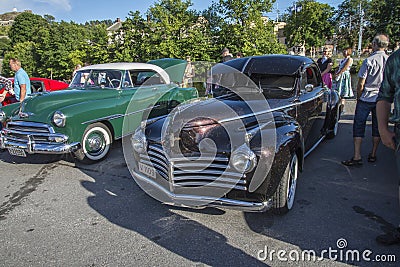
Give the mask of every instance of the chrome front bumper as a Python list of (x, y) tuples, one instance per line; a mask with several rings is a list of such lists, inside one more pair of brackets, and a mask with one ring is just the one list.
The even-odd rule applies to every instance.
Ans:
[(2, 149), (15, 148), (22, 149), (31, 155), (36, 153), (41, 154), (61, 154), (73, 152), (80, 148), (80, 143), (64, 144), (37, 144), (32, 141), (28, 141), (27, 143), (21, 142), (9, 141), (1, 135), (0, 140), (0, 148)]
[[(170, 205), (183, 207), (196, 208), (213, 207), (226, 208), (244, 211), (247, 212), (264, 212), (272, 208), (273, 205), (272, 200), (270, 200), (263, 202), (254, 202), (242, 201), (225, 198), (214, 198), (205, 196), (193, 195), (189, 195), (175, 194), (169, 191), (150, 178), (149, 178), (144, 175), (133, 170), (130, 171), (134, 177), (138, 181), (140, 186), (147, 192), (155, 192), (163, 194), (163, 203)], [(184, 204), (186, 203), (192, 203), (190, 204)], [(197, 203), (194, 206), (193, 203)]]
[(73, 152), (81, 148), (81, 146), (79, 142), (69, 144), (67, 143), (59, 143), (55, 142), (49, 143), (41, 143), (35, 142), (29, 134), (27, 137), (28, 140), (23, 140), (17, 139), (15, 140), (9, 139), (1, 130), (0, 135), (0, 148), (3, 149), (14, 148), (21, 149), (30, 154), (36, 154), (34, 153), (43, 154), (61, 154)]

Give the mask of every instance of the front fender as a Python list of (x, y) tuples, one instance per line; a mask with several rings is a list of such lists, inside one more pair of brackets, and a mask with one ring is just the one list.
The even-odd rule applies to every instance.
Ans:
[[(266, 196), (271, 197), (275, 192), (285, 171), (287, 165), (293, 153), (296, 153), (299, 159), (299, 167), (301, 171), (304, 161), (304, 143), (301, 128), (296, 121), (284, 119), (285, 120), (276, 120), (276, 142), (275, 153), (271, 168), (260, 187), (254, 192)], [(259, 136), (254, 138), (254, 141), (251, 143), (252, 149), (257, 155), (260, 161), (259, 164), (263, 164), (263, 157), (261, 152), (258, 148), (260, 143)], [(268, 132), (263, 132), (263, 136), (268, 136)], [(267, 160), (266, 162), (271, 162)]]
[(124, 114), (126, 110), (126, 105), (114, 98), (112, 99), (104, 99), (86, 102), (72, 105), (59, 109), (66, 117), (66, 122), (65, 126), (61, 128), (53, 125), (55, 127), (55, 131), (61, 132), (69, 136), (69, 142), (80, 142), (86, 128), (91, 124), (98, 122), (110, 122), (106, 124), (111, 125), (112, 129), (110, 129), (114, 134), (116, 136), (120, 136), (123, 122)]

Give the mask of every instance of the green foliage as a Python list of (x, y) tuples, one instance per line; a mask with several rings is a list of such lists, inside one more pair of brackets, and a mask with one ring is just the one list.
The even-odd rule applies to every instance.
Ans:
[(284, 19), (287, 24), (284, 30), (288, 42), (288, 46), (290, 47), (298, 45), (305, 45), (306, 48), (322, 46), (331, 38), (334, 32), (333, 14), (333, 8), (327, 4), (323, 4), (312, 0), (301, 0), (296, 3), (296, 10), (292, 11), (289, 7), (288, 12), (284, 17)]
[(29, 41), (37, 42), (36, 41), (37, 32), (44, 27), (46, 27), (48, 23), (44, 18), (39, 15), (34, 14), (27, 12), (23, 12), (16, 17), (14, 22), (9, 32), (9, 37), (12, 43), (19, 43)]
[[(335, 20), (337, 37), (336, 38), (337, 45), (341, 49), (348, 47), (354, 48), (358, 43), (360, 25), (361, 19), (360, 14), (360, 0), (344, 0), (339, 6), (334, 19)], [(364, 9), (368, 4), (369, 5), (367, 0), (362, 0), (361, 5)], [(368, 40), (366, 32), (364, 30), (363, 39), (364, 41)], [(366, 16), (363, 20), (367, 21), (369, 20)], [(364, 14), (369, 15), (365, 11)], [(363, 44), (366, 45), (366, 43)]]
[(395, 43), (400, 41), (400, 0), (389, 0), (383, 1), (371, 0), (368, 5), (365, 6), (366, 10), (365, 14), (368, 14), (368, 27), (366, 27), (365, 32), (366, 37), (370, 40), (378, 33), (384, 33), (389, 35), (392, 45), (395, 46)]

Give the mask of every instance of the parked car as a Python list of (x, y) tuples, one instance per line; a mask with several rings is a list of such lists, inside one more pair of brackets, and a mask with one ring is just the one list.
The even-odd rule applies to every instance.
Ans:
[(191, 207), (201, 207), (212, 206), (233, 208), (248, 211), (263, 211), (273, 208), (280, 213), (287, 213), (293, 206), (298, 174), (303, 168), (304, 159), (324, 138), (333, 138), (337, 133), (341, 109), (339, 96), (336, 91), (328, 89), (322, 82), (320, 71), (314, 61), (306, 57), (285, 55), (267, 55), (236, 59), (214, 66), (210, 71), (213, 81), (212, 87), (215, 98), (184, 104), (166, 116), (144, 122), (131, 138), (133, 159), (128, 164), (132, 174), (138, 184), (149, 194), (162, 202), (173, 205)]
[[(43, 92), (47, 92), (61, 90), (68, 88), (69, 84), (61, 81), (45, 78), (32, 77), (30, 78), (31, 86), (31, 91), (32, 93)], [(14, 96), (9, 93), (7, 93), (5, 99), (2, 103), (3, 107), (14, 102), (13, 101)], [(5, 86), (1, 84), (0, 94), (4, 93), (5, 87)], [(9, 79), (13, 82), (15, 80), (12, 78)]]
[[(15, 104), (4, 107), (0, 111), (0, 119), (5, 126), (1, 132), (0, 139), (0, 147), (8, 149), (9, 153), (16, 156), (24, 156), (35, 153), (60, 154), (73, 152), (76, 157), (83, 162), (90, 163), (104, 159), (109, 152), (111, 143), (137, 128), (144, 116), (153, 117), (166, 114), (178, 104), (192, 98), (199, 97), (196, 88), (183, 88), (172, 82), (170, 77), (183, 77), (186, 61), (175, 59), (165, 59), (151, 62), (154, 64), (140, 63), (116, 63), (92, 65), (79, 69), (74, 76), (69, 86), (72, 90), (64, 90), (50, 93), (42, 92), (27, 97), (21, 105)], [(161, 64), (162, 68), (155, 64)]]

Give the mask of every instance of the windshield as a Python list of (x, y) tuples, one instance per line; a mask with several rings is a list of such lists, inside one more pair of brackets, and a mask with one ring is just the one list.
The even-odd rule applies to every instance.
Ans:
[(262, 74), (252, 73), (249, 78), (262, 90), (264, 95), (268, 98), (283, 98), (290, 97), (294, 92), (294, 88), (295, 78), (294, 76), (286, 75), (266, 74)]
[(80, 71), (77, 71), (70, 85), (71, 88), (91, 88), (95, 87), (108, 88), (120, 88), (124, 72), (120, 70), (84, 70)]

